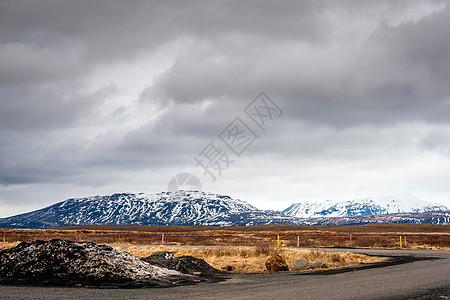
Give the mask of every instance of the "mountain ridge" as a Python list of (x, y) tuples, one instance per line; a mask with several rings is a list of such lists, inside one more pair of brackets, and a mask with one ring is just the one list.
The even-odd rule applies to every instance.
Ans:
[[(0, 227), (7, 228), (32, 228), (39, 229), (97, 224), (98, 225), (196, 225), (219, 226), (249, 226), (267, 224), (322, 225), (364, 224), (381, 222), (402, 223), (414, 223), (423, 222), (437, 224), (450, 224), (450, 214), (443, 212), (429, 214), (423, 207), (415, 210), (419, 211), (396, 216), (392, 214), (381, 214), (387, 210), (379, 207), (373, 208), (375, 201), (350, 202), (344, 204), (351, 204), (351, 208), (339, 202), (328, 201), (330, 214), (324, 213), (313, 218), (304, 218), (293, 215), (288, 215), (280, 211), (260, 210), (245, 201), (234, 199), (229, 196), (197, 191), (163, 192), (154, 194), (142, 193), (120, 193), (103, 196), (93, 196), (82, 198), (72, 198), (38, 210), (5, 218), (0, 218)], [(432, 206), (427, 208), (434, 212), (436, 207)], [(368, 207), (363, 206), (370, 203)]]
[(336, 201), (328, 200), (321, 202), (306, 202), (294, 203), (283, 211), (286, 215), (304, 218), (338, 217), (385, 214), (417, 212), (415, 213), (434, 211), (442, 211), (447, 210), (447, 207), (437, 203), (425, 201), (410, 195), (394, 195), (392, 196), (383, 196), (358, 198), (347, 201)]

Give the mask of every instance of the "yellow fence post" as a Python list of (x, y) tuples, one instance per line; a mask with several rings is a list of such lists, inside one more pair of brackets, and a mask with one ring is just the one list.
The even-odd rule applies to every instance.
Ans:
[(400, 248), (402, 248), (402, 237), (400, 235)]
[(279, 236), (280, 235), (277, 235), (277, 247), (278, 249), (280, 245)]

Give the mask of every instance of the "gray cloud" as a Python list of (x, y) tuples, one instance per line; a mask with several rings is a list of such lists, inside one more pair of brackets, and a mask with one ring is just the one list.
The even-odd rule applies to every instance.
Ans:
[(24, 41), (28, 43), (49, 44), (55, 47), (77, 44), (87, 57), (95, 60), (112, 59), (125, 55), (134, 55), (137, 51), (146, 50), (150, 47), (156, 47), (160, 44), (183, 35), (193, 35), (203, 39), (220, 38), (225, 35), (240, 34), (272, 36), (291, 38), (317, 39), (323, 31), (323, 23), (316, 17), (324, 7), (324, 1), (284, 1), (277, 3), (270, 1), (249, 1), (245, 3), (238, 1), (196, 1), (188, 3), (177, 1), (132, 1), (124, 5), (108, 1), (88, 2), (83, 3), (54, 1), (50, 0), (38, 3), (31, 1), (23, 1), (19, 3), (3, 2), (0, 26), (4, 29), (0, 41)]
[[(187, 57), (180, 58), (166, 75), (159, 80), (161, 88), (167, 96), (181, 102), (188, 101), (200, 101), (225, 95), (237, 98), (250, 98), (245, 92), (263, 86), (284, 104), (288, 112), (287, 117), (299, 118), (313, 122), (329, 123), (333, 126), (353, 126), (361, 123), (387, 125), (416, 120), (437, 121), (448, 121), (439, 112), (448, 111), (448, 86), (444, 83), (448, 70), (448, 34), (446, 21), (449, 8), (416, 23), (411, 22), (396, 26), (388, 26), (382, 25), (356, 47), (350, 47), (344, 43), (336, 45), (334, 40), (328, 41), (318, 44), (294, 41), (267, 43), (257, 38), (243, 44), (230, 40), (224, 45), (213, 42), (207, 47), (191, 51)], [(426, 36), (423, 41), (414, 36)]]
[[(218, 141), (218, 135), (237, 115), (247, 121), (243, 109), (261, 91), (265, 91), (284, 111), (283, 117), (272, 121), (266, 134), (255, 128), (260, 137), (233, 166), (233, 176), (210, 188), (265, 199), (274, 192), (262, 189), (245, 190), (245, 186), (267, 185), (274, 173), (287, 201), (300, 201), (299, 196), (312, 200), (327, 196), (313, 192), (319, 186), (329, 186), (324, 193), (340, 193), (341, 197), (360, 196), (360, 192), (394, 193), (399, 191), (382, 190), (380, 164), (392, 173), (392, 182), (416, 191), (427, 200), (445, 199), (445, 185), (420, 185), (410, 169), (397, 167), (399, 163), (425, 169), (431, 178), (438, 183), (445, 172), (431, 169), (437, 165), (446, 165), (448, 156), (447, 137), (450, 103), (448, 79), (450, 67), (449, 8), (446, 1), (413, 2), (307, 1), (159, 1), (118, 3), (109, 1), (88, 2), (56, 1), (5, 1), (0, 4), (0, 205), (11, 213), (18, 212), (11, 199), (15, 197), (26, 207), (26, 195), (55, 186), (55, 194), (46, 193), (47, 204), (65, 195), (75, 196), (86, 190), (107, 192), (148, 188), (159, 189), (179, 170), (201, 173), (192, 160), (210, 141)], [(341, 177), (321, 171), (325, 169), (354, 174), (368, 174), (372, 181), (354, 182), (355, 178), (336, 183)], [(314, 174), (309, 181), (292, 170), (304, 168), (304, 174)], [(292, 184), (290, 193), (282, 183), (297, 181), (307, 186)], [(134, 71), (140, 65), (148, 65), (148, 70)]]

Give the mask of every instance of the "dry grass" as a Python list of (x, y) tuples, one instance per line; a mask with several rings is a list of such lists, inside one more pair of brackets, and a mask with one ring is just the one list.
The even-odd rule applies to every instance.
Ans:
[[(139, 247), (133, 246), (129, 247), (113, 246), (116, 250), (130, 253), (138, 257), (146, 257), (158, 251), (168, 251), (173, 252), (175, 256), (179, 256), (188, 255), (201, 258), (217, 269), (222, 270), (230, 270), (241, 273), (260, 273), (265, 272), (265, 262), (272, 255), (279, 254), (285, 259), (290, 267), (295, 259), (303, 258), (312, 263), (320, 259), (330, 268), (338, 268), (385, 261), (388, 258), (375, 257), (345, 252), (334, 252), (315, 250), (316, 251), (277, 248), (268, 246), (251, 248), (189, 248), (167, 247)], [(13, 242), (9, 243), (0, 243), (0, 250), (11, 248), (17, 246), (20, 242)]]
[(18, 245), (21, 242), (13, 242), (11, 243), (0, 243), (0, 250), (2, 250), (12, 248)]
[(179, 256), (188, 255), (203, 259), (216, 269), (223, 270), (230, 270), (241, 273), (259, 273), (266, 272), (265, 262), (272, 255), (279, 254), (285, 259), (290, 267), (294, 260), (302, 258), (307, 260), (312, 263), (320, 259), (330, 268), (337, 268), (384, 261), (388, 258), (373, 257), (359, 254), (337, 252), (300, 250), (290, 249), (279, 249), (271, 247), (243, 248), (188, 248), (166, 247), (115, 247), (118, 251), (124, 251), (139, 257), (146, 257), (158, 251), (168, 251), (173, 252), (175, 256)]
[(114, 231), (129, 231), (152, 232), (185, 232), (206, 231), (210, 230), (217, 231), (236, 231), (243, 232), (266, 231), (273, 232), (296, 231), (320, 231), (318, 232), (328, 231), (344, 233), (378, 233), (382, 232), (399, 233), (450, 233), (450, 225), (420, 224), (404, 223), (406, 224), (377, 224), (355, 225), (350, 226), (346, 225), (342, 226), (330, 225), (323, 226), (317, 225), (289, 225), (273, 224), (250, 226), (231, 226), (221, 227), (197, 225), (175, 226), (151, 225), (116, 225), (114, 226), (88, 225), (58, 228), (61, 230), (92, 230), (103, 231), (107, 230)]
[(284, 247), (297, 247), (297, 237), (300, 237), (299, 247), (340, 247), (363, 248), (399, 248), (399, 237), (407, 237), (407, 249), (429, 249), (450, 250), (450, 225), (414, 224), (379, 224), (374, 225), (352, 226), (305, 226), (283, 225), (266, 225), (242, 227), (175, 226), (151, 226), (143, 225), (103, 226), (93, 225), (68, 228), (60, 228), (43, 230), (35, 229), (0, 229), (0, 239), (4, 239), (8, 242), (22, 241), (47, 240), (56, 238), (77, 241), (88, 241), (101, 244), (131, 244), (160, 245), (162, 234), (164, 234), (164, 245), (234, 246), (250, 246), (263, 247), (276, 245), (276, 237), (280, 234), (280, 244)]

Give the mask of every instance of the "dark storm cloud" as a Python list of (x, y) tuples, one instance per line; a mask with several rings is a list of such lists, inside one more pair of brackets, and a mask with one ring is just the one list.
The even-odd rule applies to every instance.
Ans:
[[(392, 48), (392, 52), (396, 53), (399, 57), (403, 57), (403, 62), (416, 65), (416, 67), (422, 67), (425, 74), (421, 79), (427, 84), (431, 85), (432, 89), (424, 89), (423, 93), (434, 93), (433, 96), (438, 96), (448, 95), (450, 87), (444, 83), (446, 77), (450, 76), (450, 62), (448, 58), (450, 51), (450, 34), (447, 29), (450, 25), (450, 7), (448, 6), (441, 11), (423, 19), (420, 22), (401, 25), (394, 30), (387, 30), (386, 37), (387, 42)], [(425, 75), (431, 76), (428, 81)]]
[[(272, 36), (291, 38), (317, 39), (324, 29), (316, 15), (324, 6), (323, 1), (248, 1), (244, 3), (240, 1), (192, 1), (188, 2), (172, 1), (130, 1), (122, 5), (116, 2), (106, 1), (85, 1), (81, 2), (63, 1), (43, 1), (38, 3), (34, 1), (5, 2), (1, 3), (0, 27), (2, 28), (1, 42), (23, 42), (33, 44), (43, 44), (58, 47), (69, 45), (81, 46), (81, 50), (85, 51), (87, 56), (94, 60), (112, 59), (125, 55), (131, 55), (144, 48), (155, 47), (173, 38), (185, 35), (191, 35), (207, 39), (220, 38), (224, 35), (241, 34)], [(77, 39), (80, 43), (70, 42)]]
[(250, 99), (248, 91), (262, 88), (281, 101), (288, 112), (285, 117), (340, 127), (354, 126), (360, 124), (390, 126), (407, 121), (448, 122), (449, 90), (447, 82), (449, 67), (449, 7), (417, 22), (409, 22), (398, 25), (387, 25), (381, 21), (378, 28), (363, 41), (353, 47), (343, 43), (335, 45), (332, 34), (330, 39), (315, 43), (293, 38), (286, 40), (273, 35), (270, 43), (265, 37), (247, 35), (243, 31), (239, 37), (201, 43), (199, 47), (179, 58), (171, 69), (157, 82), (165, 96), (180, 102), (194, 102), (226, 96), (236, 99)]
[(87, 94), (79, 92), (80, 86), (76, 84), (69, 84), (60, 82), (59, 84), (47, 84), (43, 86), (39, 86), (26, 84), (19, 86), (6, 87), (0, 90), (0, 131), (11, 130), (16, 130), (20, 132), (54, 129), (62, 129), (74, 125), (74, 123), (90, 116), (93, 108), (100, 104), (104, 99), (99, 93)]
[[(5, 86), (1, 91), (1, 116), (2, 128), (27, 127), (28, 122), (35, 128), (67, 123), (81, 112), (92, 109), (96, 101), (84, 102), (83, 98), (96, 95), (83, 95), (77, 82), (97, 66), (119, 60), (128, 60), (141, 51), (153, 51), (164, 43), (177, 38), (187, 36), (199, 43), (222, 40), (234, 35), (238, 37), (264, 36), (271, 44), (270, 38), (316, 40), (323, 35), (325, 27), (318, 17), (323, 3), (314, 1), (299, 2), (293, 1), (283, 1), (276, 4), (270, 1), (254, 1), (243, 4), (239, 1), (201, 1), (197, 4), (177, 1), (149, 2), (133, 1), (123, 5), (109, 1), (92, 2), (36, 1), (3, 1), (0, 10), (0, 86)], [(186, 70), (177, 66), (167, 84), (178, 86), (184, 84), (182, 92), (171, 92), (170, 86), (164, 89), (169, 96), (181, 101), (187, 101), (191, 98), (199, 99), (198, 94), (189, 91), (199, 82), (188, 82), (185, 77), (192, 73), (192, 78), (198, 78), (198, 72), (203, 72), (202, 78), (213, 75), (214, 71), (209, 65)], [(234, 75), (224, 80), (217, 76), (202, 85), (219, 90), (214, 94), (227, 93), (238, 82), (243, 82), (241, 77)], [(176, 72), (183, 72), (182, 82), (177, 82)], [(241, 67), (246, 68), (245, 61), (240, 61)]]
[(76, 171), (74, 167), (76, 165), (74, 153), (70, 153), (68, 147), (58, 145), (58, 141), (54, 139), (50, 139), (40, 134), (33, 135), (29, 134), (23, 134), (17, 133), (3, 133), (0, 145), (0, 179), (0, 183), (4, 185), (33, 183), (52, 182), (70, 174), (74, 175)]
[(37, 84), (59, 79), (68, 78), (81, 74), (84, 70), (72, 59), (66, 57), (67, 53), (60, 53), (48, 48), (40, 48), (35, 45), (19, 43), (7, 43), (0, 46), (0, 64), (2, 67), (0, 70), (0, 85), (5, 86), (14, 86), (15, 84), (32, 83)]

